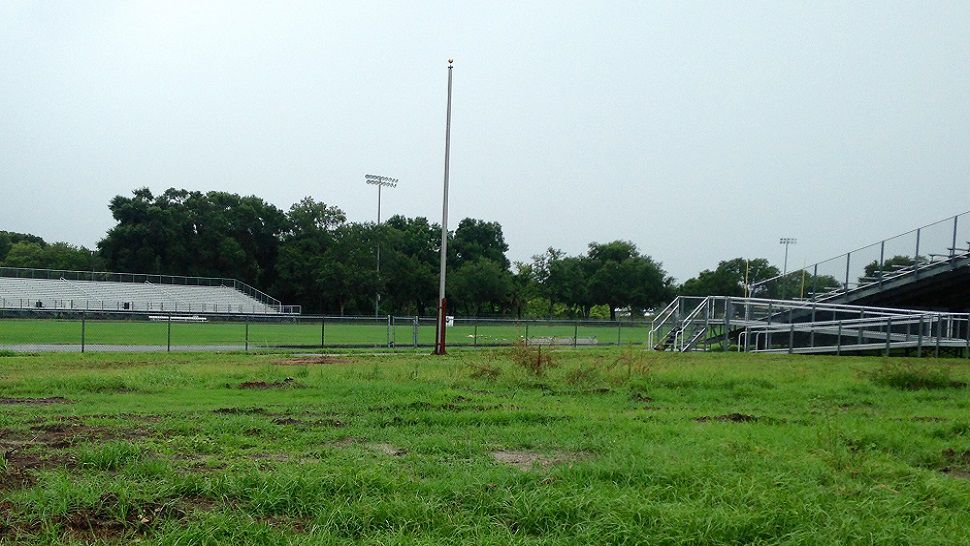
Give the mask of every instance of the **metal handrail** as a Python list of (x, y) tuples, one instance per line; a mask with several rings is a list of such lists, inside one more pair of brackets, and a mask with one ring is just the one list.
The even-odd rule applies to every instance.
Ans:
[[(876, 284), (953, 260), (970, 256), (970, 248), (965, 249), (957, 246), (957, 227), (961, 218), (968, 220), (969, 210), (882, 240), (869, 244), (802, 268), (751, 284), (748, 289), (752, 291), (769, 284), (800, 273), (805, 274), (817, 275), (819, 266), (846, 261), (843, 285), (834, 290), (812, 295), (814, 301), (833, 297)], [(897, 269), (887, 269), (880, 263), (879, 277), (871, 282), (850, 282), (849, 264), (852, 256), (867, 250), (880, 249), (880, 262), (885, 259), (884, 253), (887, 243), (892, 243), (898, 239), (915, 235), (915, 248), (912, 255), (914, 264)], [(953, 222), (953, 234), (944, 249), (949, 251), (945, 254), (932, 255), (933, 248), (920, 250), (920, 234), (924, 231), (948, 222)], [(921, 256), (941, 256), (944, 260), (932, 260), (920, 261)]]

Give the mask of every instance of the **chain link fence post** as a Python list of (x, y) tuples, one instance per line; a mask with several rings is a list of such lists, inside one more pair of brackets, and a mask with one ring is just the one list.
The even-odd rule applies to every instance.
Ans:
[(167, 352), (171, 352), (171, 338), (172, 320), (172, 316), (168, 314), (167, 325)]
[(85, 352), (86, 334), (86, 313), (82, 312), (81, 317), (81, 337), (80, 352), (83, 353)]

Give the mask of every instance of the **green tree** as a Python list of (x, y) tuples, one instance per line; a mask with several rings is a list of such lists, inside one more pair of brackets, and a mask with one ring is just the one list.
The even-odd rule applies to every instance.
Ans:
[(4, 231), (0, 231), (0, 265), (4, 262), (12, 246), (17, 243), (22, 242), (33, 243), (45, 248), (47, 244), (41, 237), (35, 235)]
[(87, 271), (100, 270), (102, 265), (100, 259), (95, 253), (88, 249), (61, 242), (42, 245), (24, 240), (12, 245), (1, 265), (9, 267), (50, 269), (76, 271)]
[(608, 306), (611, 320), (616, 320), (616, 310), (627, 306), (633, 313), (652, 307), (670, 297), (672, 280), (663, 269), (661, 265), (648, 256), (641, 255), (633, 243), (625, 241), (613, 241), (604, 244), (590, 243), (587, 255), (588, 260), (587, 265), (589, 300), (593, 305), (604, 304)]
[(922, 266), (929, 262), (925, 256), (918, 256), (915, 260), (912, 256), (900, 255), (896, 255), (883, 261), (882, 267), (880, 266), (879, 261), (875, 260), (871, 262), (864, 267), (864, 275), (858, 279), (860, 283), (868, 283), (876, 280), (882, 275), (889, 275), (902, 269), (910, 268), (916, 265)]
[(98, 245), (109, 267), (114, 270), (156, 274), (234, 277), (249, 283), (267, 286), (276, 278), (275, 264), (281, 236), (288, 230), (287, 216), (276, 207), (255, 196), (244, 197), (226, 192), (193, 192), (171, 188), (156, 197), (147, 187), (134, 190), (132, 197), (116, 196), (109, 206), (116, 223)]
[(714, 270), (703, 270), (696, 278), (687, 279), (680, 288), (680, 294), (690, 296), (732, 296), (739, 297), (745, 295), (745, 280), (750, 285), (778, 276), (779, 272), (778, 268), (769, 264), (767, 260), (762, 258), (747, 260), (743, 258), (736, 258), (729, 260), (721, 261)]
[(462, 306), (474, 316), (481, 316), (486, 305), (490, 305), (493, 312), (496, 306), (503, 303), (511, 290), (512, 280), (508, 271), (502, 267), (500, 263), (485, 257), (479, 257), (471, 261), (466, 262), (450, 275), (448, 289), (449, 301), (455, 301), (456, 306)]
[(440, 225), (432, 224), (424, 217), (410, 219), (396, 214), (381, 226), (381, 276), (386, 292), (386, 303), (390, 309), (397, 313), (412, 313), (424, 316), (429, 308), (434, 310), (438, 294), (438, 281), (440, 233)]
[(502, 268), (507, 270), (510, 264), (505, 254), (508, 250), (508, 246), (505, 241), (501, 226), (498, 222), (488, 222), (481, 220), (466, 218), (460, 222), (449, 244), (449, 256), (455, 267), (459, 267), (465, 263), (484, 258), (496, 262)]
[(320, 271), (336, 240), (335, 231), (344, 224), (346, 216), (339, 208), (306, 197), (299, 202), (291, 206), (287, 213), (288, 229), (283, 235), (275, 265), (277, 277), (274, 291), (287, 301), (298, 301), (310, 312), (321, 312), (327, 310), (327, 305), (333, 301), (327, 297), (327, 288), (320, 285)]

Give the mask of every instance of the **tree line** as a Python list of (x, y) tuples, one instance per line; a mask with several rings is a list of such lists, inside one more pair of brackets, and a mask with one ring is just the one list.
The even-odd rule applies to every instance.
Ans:
[[(15, 267), (234, 278), (252, 285), (287, 303), (302, 304), (304, 312), (358, 315), (379, 314), (431, 315), (436, 309), (441, 228), (426, 218), (396, 215), (381, 224), (349, 221), (341, 208), (306, 197), (285, 211), (257, 197), (214, 191), (205, 193), (171, 188), (157, 195), (142, 187), (128, 196), (114, 196), (108, 207), (116, 223), (93, 250), (63, 242), (49, 243), (34, 235), (0, 231), (0, 266)], [(779, 269), (764, 259), (724, 261), (677, 286), (660, 263), (628, 241), (591, 242), (584, 254), (572, 256), (552, 247), (528, 262), (510, 263), (500, 223), (466, 217), (448, 235), (448, 271), (446, 291), (451, 311), (464, 316), (496, 316), (616, 319), (620, 310), (636, 318), (678, 294), (745, 296), (746, 286), (779, 275)], [(791, 274), (752, 296), (789, 297), (805, 291), (805, 275)], [(809, 279), (808, 287), (839, 284), (833, 277)]]

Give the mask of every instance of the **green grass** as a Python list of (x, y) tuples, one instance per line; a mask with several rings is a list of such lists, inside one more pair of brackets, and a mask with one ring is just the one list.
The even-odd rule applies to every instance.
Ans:
[[(327, 346), (360, 346), (369, 347), (386, 346), (389, 334), (386, 319), (365, 320), (329, 319), (323, 323), (319, 320), (298, 319), (293, 322), (252, 322), (248, 326), (241, 322), (174, 323), (170, 326), (172, 345), (245, 345), (247, 335), (251, 347), (292, 346), (312, 347)], [(532, 323), (527, 327), (523, 324), (481, 322), (478, 326), (464, 321), (447, 330), (448, 345), (473, 345), (477, 342), (482, 345), (509, 345), (523, 337), (595, 338), (601, 344), (628, 344), (645, 343), (649, 326), (626, 324), (622, 326), (612, 325), (554, 323), (550, 324)], [(116, 321), (88, 320), (84, 325), (85, 345), (150, 345), (167, 346), (169, 338), (168, 323), (143, 320)], [(2, 319), (0, 323), (0, 346), (19, 344), (80, 344), (82, 333), (81, 320), (38, 320)], [(391, 325), (390, 337), (395, 346), (405, 347), (413, 345), (413, 324), (409, 321), (398, 320)], [(423, 346), (434, 345), (434, 323), (422, 322), (418, 330), (418, 343)]]
[[(6, 356), (0, 363), (0, 544), (264, 544), (970, 544), (970, 388), (970, 361), (717, 354), (682, 355), (614, 349), (558, 350), (549, 365), (536, 372), (525, 357), (510, 350), (454, 351), (449, 357), (357, 355), (301, 364), (284, 355), (206, 354), (113, 354)], [(948, 385), (911, 390), (881, 381), (881, 369), (897, 366), (948, 379)], [(266, 388), (240, 389), (247, 381)]]

